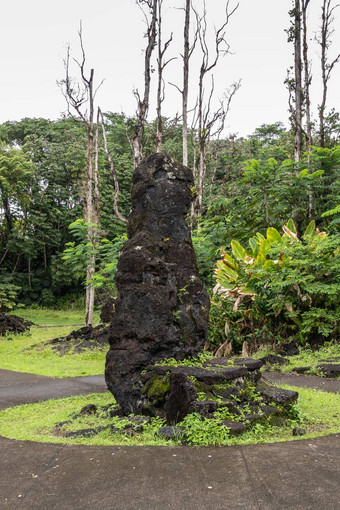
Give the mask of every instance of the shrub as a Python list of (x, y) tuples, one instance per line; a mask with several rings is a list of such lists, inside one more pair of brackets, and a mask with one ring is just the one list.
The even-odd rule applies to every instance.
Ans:
[(6, 273), (0, 273), (0, 312), (6, 312), (10, 310), (16, 306), (18, 306), (18, 295), (20, 288), (12, 283), (12, 277)]
[(217, 262), (215, 273), (217, 284), (214, 289), (215, 296), (214, 300), (217, 305), (221, 305), (226, 319), (225, 330), (226, 335), (235, 341), (233, 337), (243, 334), (244, 339), (258, 345), (262, 343), (293, 337), (302, 344), (317, 336), (329, 339), (335, 338), (339, 332), (340, 306), (339, 300), (340, 290), (340, 277), (339, 236), (327, 234), (316, 229), (314, 220), (309, 224), (303, 236), (299, 240), (293, 220), (283, 226), (283, 236), (275, 228), (268, 228), (266, 237), (259, 233), (248, 240), (250, 249), (246, 250), (235, 240), (231, 241), (232, 253), (222, 252), (223, 258)]

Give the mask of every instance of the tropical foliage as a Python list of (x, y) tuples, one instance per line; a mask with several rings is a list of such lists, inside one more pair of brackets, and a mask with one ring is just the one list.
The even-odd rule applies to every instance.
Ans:
[[(339, 299), (340, 287), (340, 259), (339, 236), (329, 234), (316, 228), (314, 220), (309, 223), (303, 235), (299, 239), (293, 219), (283, 226), (283, 235), (273, 227), (268, 228), (265, 236), (259, 233), (249, 239), (248, 243), (249, 247), (245, 248), (236, 240), (231, 241), (231, 254), (222, 251), (223, 258), (217, 262), (215, 272), (216, 281), (214, 305), (220, 307), (225, 324), (224, 328), (227, 335), (233, 330), (234, 339), (243, 338), (256, 345), (293, 337), (302, 343), (306, 343), (318, 336), (328, 340), (337, 337), (339, 333), (340, 305)], [(221, 305), (221, 301), (228, 301), (228, 306)]]
[[(237, 349), (245, 339), (254, 345), (293, 337), (304, 343), (319, 335), (330, 340), (338, 334), (338, 248), (340, 229), (340, 145), (335, 137), (326, 149), (315, 146), (303, 154), (298, 164), (293, 159), (293, 135), (281, 123), (261, 126), (247, 138), (231, 137), (210, 142), (207, 151), (207, 166), (203, 213), (196, 221), (193, 238), (201, 274), (212, 296), (211, 326), (210, 341), (217, 345), (229, 339)], [(27, 119), (0, 124), (0, 308), (6, 312), (19, 304), (54, 307), (68, 306), (79, 301), (84, 292), (86, 261), (91, 254), (96, 254), (96, 269), (94, 280), (97, 295), (115, 293), (114, 276), (119, 250), (126, 237), (125, 224), (114, 215), (112, 204), (115, 189), (110, 167), (100, 139), (98, 161), (100, 198), (99, 203), (100, 216), (98, 225), (93, 226), (94, 239), (87, 238), (88, 227), (82, 218), (84, 210), (84, 174), (86, 167), (86, 133), (82, 124), (71, 118), (57, 120)], [(119, 208), (124, 216), (128, 215), (133, 161), (130, 142), (133, 134), (133, 120), (122, 114), (108, 113), (105, 118), (108, 145), (117, 174), (120, 188)], [(181, 160), (181, 125), (174, 126), (172, 119), (164, 119), (164, 150)], [(189, 166), (197, 168), (197, 132), (192, 129), (189, 139)], [(145, 132), (144, 155), (151, 154), (155, 150), (152, 129)], [(220, 288), (213, 296), (217, 276)]]

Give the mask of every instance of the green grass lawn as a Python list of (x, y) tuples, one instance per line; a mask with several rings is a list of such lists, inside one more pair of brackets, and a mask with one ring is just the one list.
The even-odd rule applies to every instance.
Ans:
[[(283, 365), (272, 365), (271, 367), (265, 366), (264, 370), (273, 369), (285, 373), (292, 373), (296, 367), (311, 367), (307, 374), (322, 376), (318, 369), (316, 368), (318, 364), (322, 363), (329, 359), (340, 357), (340, 342), (334, 342), (332, 343), (328, 343), (316, 350), (312, 350), (309, 346), (302, 346), (298, 355), (286, 357), (288, 359), (288, 363)], [(254, 354), (254, 358), (260, 358), (270, 353), (275, 354), (272, 348), (268, 349), (260, 350)], [(339, 361), (334, 361), (334, 363), (339, 363)]]
[[(30, 440), (43, 442), (94, 445), (152, 445), (157, 446), (166, 445), (178, 445), (180, 441), (166, 440), (155, 434), (162, 423), (159, 418), (153, 419), (140, 435), (130, 437), (122, 434), (111, 435), (110, 431), (104, 430), (94, 436), (85, 438), (78, 437), (68, 438), (55, 435), (55, 427), (57, 423), (68, 420), (82, 409), (85, 405), (94, 404), (100, 407), (114, 404), (114, 400), (112, 394), (106, 393), (52, 400), (37, 404), (24, 405), (10, 408), (0, 412), (0, 434), (6, 437), (21, 440)], [(237, 437), (218, 436), (218, 432), (211, 435), (209, 440), (211, 445), (227, 445), (277, 442), (311, 438), (339, 432), (340, 402), (340, 395), (307, 389), (283, 387), (299, 391), (299, 398), (293, 417), (280, 426), (276, 426), (269, 424), (257, 424), (248, 431)], [(71, 431), (108, 425), (114, 423), (117, 429), (119, 425), (119, 419), (106, 417), (97, 412), (97, 415), (89, 415), (83, 416), (72, 422)], [(206, 444), (208, 442), (200, 443), (204, 433), (203, 427), (202, 430), (197, 429), (192, 438), (195, 445)], [(295, 426), (304, 428), (307, 433), (302, 436), (294, 437), (291, 432)], [(202, 426), (207, 422), (203, 421)]]
[[(19, 308), (12, 312), (12, 314), (31, 321), (38, 326), (51, 326), (66, 325), (77, 324), (84, 325), (85, 314), (84, 310), (61, 310), (45, 309), (23, 308)], [(99, 315), (97, 312), (94, 316), (94, 322), (96, 325), (99, 321)]]
[[(100, 374), (104, 373), (106, 353), (102, 350), (98, 349), (76, 354), (61, 356), (50, 348), (40, 351), (26, 349), (35, 344), (54, 338), (68, 335), (73, 330), (81, 326), (70, 326), (74, 324), (83, 324), (83, 312), (75, 311), (58, 311), (46, 309), (33, 310), (27, 309), (19, 309), (12, 313), (32, 321), (41, 327), (32, 326), (29, 333), (0, 337), (0, 368), (4, 369), (62, 378)], [(58, 324), (70, 324), (69, 326), (57, 327)], [(40, 326), (50, 326), (45, 328)]]
[(334, 343), (332, 344), (328, 344), (315, 351), (314, 351), (309, 348), (301, 348), (299, 355), (289, 357), (289, 363), (281, 367), (282, 372), (290, 372), (294, 371), (294, 367), (311, 366), (310, 374), (320, 375), (316, 367), (320, 363), (325, 362), (328, 358), (340, 357), (340, 343)]

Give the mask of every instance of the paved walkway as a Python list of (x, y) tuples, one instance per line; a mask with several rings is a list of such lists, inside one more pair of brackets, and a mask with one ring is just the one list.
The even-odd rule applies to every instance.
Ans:
[(310, 388), (324, 391), (334, 393), (340, 393), (340, 379), (335, 379), (313, 376), (308, 376), (299, 374), (273, 373), (266, 372), (264, 375), (264, 378), (271, 383), (280, 384), (285, 384), (298, 387)]
[[(127, 510), (292, 510), (338, 510), (340, 498), (340, 434), (316, 439), (273, 444), (225, 447), (92, 447), (50, 444), (16, 441), (0, 437), (1, 460), (0, 465), (0, 509), (51, 510), (104, 510), (108, 509)], [(31, 402), (54, 397), (105, 390), (103, 376), (62, 380), (29, 374), (21, 374), (0, 370), (0, 398), (3, 408), (21, 402)]]
[(13, 405), (37, 402), (47, 399), (69, 397), (67, 396), (86, 394), (106, 391), (106, 386), (103, 375), (98, 375), (86, 377), (64, 378), (66, 379), (55, 378), (25, 373), (14, 372), (7, 370), (0, 369), (0, 410)]

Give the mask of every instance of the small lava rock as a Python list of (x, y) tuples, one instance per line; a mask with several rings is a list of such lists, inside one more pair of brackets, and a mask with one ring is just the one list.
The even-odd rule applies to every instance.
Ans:
[(158, 429), (157, 434), (167, 440), (178, 438), (184, 435), (185, 431), (185, 427), (179, 426), (176, 427), (172, 426), (165, 426)]
[(79, 414), (82, 415), (89, 415), (96, 414), (97, 410), (97, 406), (93, 404), (89, 404), (85, 406), (81, 409), (81, 410)]
[(338, 364), (322, 363), (324, 364), (318, 364), (316, 368), (325, 376), (331, 378), (335, 378), (340, 376), (340, 363)]
[(306, 434), (306, 430), (301, 428), (295, 427), (294, 426), (292, 433), (292, 435), (296, 437), (298, 436), (302, 436)]
[(276, 364), (279, 365), (284, 365), (289, 363), (289, 361), (287, 358), (280, 356), (272, 354), (269, 354), (264, 357), (260, 359), (265, 363), (272, 365)]

